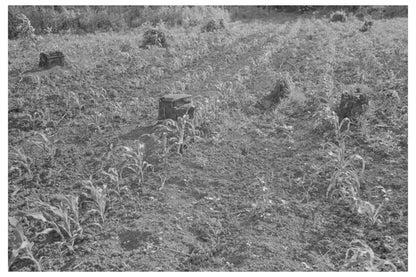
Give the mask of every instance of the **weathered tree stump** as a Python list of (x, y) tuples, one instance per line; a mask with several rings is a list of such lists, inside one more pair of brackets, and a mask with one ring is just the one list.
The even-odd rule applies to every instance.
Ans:
[(276, 84), (271, 92), (258, 102), (256, 106), (263, 109), (268, 109), (274, 107), (280, 103), (282, 99), (286, 98), (290, 95), (293, 90), (293, 85), (291, 80), (289, 76), (285, 75), (281, 75), (276, 82)]
[(188, 114), (190, 118), (193, 118), (195, 107), (192, 102), (191, 95), (183, 94), (170, 94), (168, 95), (162, 96), (159, 100), (158, 120), (162, 120), (169, 119), (177, 120), (178, 117), (182, 117), (183, 115)]
[(341, 11), (338, 11), (334, 13), (330, 16), (330, 22), (346, 22), (347, 18), (345, 12)]
[(361, 115), (365, 112), (368, 106), (369, 98), (366, 92), (362, 91), (360, 88), (356, 88), (354, 92), (346, 92), (341, 95), (341, 101), (337, 113), (340, 121), (347, 117), (351, 120), (357, 119)]
[(204, 32), (213, 32), (219, 30), (225, 29), (224, 20), (222, 19), (221, 18), (218, 22), (214, 20), (210, 20), (207, 24), (202, 27), (201, 31)]
[(55, 66), (64, 66), (65, 62), (63, 53), (59, 51), (55, 51), (55, 52), (44, 53), (40, 53), (40, 57), (39, 66), (40, 68), (47, 69), (51, 68)]
[(167, 48), (168, 46), (165, 34), (161, 31), (156, 29), (149, 29), (144, 33), (143, 38), (143, 42), (140, 48), (144, 48), (147, 49), (148, 47), (152, 45), (164, 48)]
[(373, 22), (371, 21), (365, 21), (365, 22), (361, 28), (358, 30), (361, 32), (365, 32), (369, 30), (373, 25)]

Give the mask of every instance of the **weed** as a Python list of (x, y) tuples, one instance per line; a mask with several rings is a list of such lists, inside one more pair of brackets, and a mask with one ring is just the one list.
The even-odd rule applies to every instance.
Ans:
[(28, 259), (34, 263), (38, 271), (42, 271), (42, 267), (38, 260), (35, 259), (32, 250), (34, 243), (29, 241), (24, 234), (23, 228), (15, 217), (9, 217), (8, 219), (9, 223), (12, 228), (13, 236), (9, 241), (10, 245), (12, 248), (12, 252), (9, 258), (8, 265), (9, 269), (18, 258), (23, 259)]
[(396, 267), (393, 263), (388, 260), (382, 259), (376, 256), (371, 248), (363, 240), (355, 239), (350, 242), (350, 246), (347, 251), (345, 257), (345, 262), (342, 268), (345, 269), (350, 269), (370, 271), (397, 271)]

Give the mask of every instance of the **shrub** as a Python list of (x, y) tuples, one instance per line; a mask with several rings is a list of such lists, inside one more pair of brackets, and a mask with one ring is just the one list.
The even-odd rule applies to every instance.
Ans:
[(343, 11), (336, 11), (330, 15), (330, 22), (346, 22), (346, 13)]
[(183, 6), (169, 6), (155, 7), (149, 6), (151, 7), (136, 7), (129, 11), (129, 15), (127, 17), (127, 25), (131, 27), (138, 27), (147, 22), (148, 22), (154, 26), (159, 23), (162, 22), (169, 26), (175, 26), (192, 27), (205, 22), (210, 19), (217, 20), (223, 19), (225, 21), (229, 21), (230, 16), (228, 12), (224, 9), (216, 7), (204, 6), (185, 7)]
[(20, 13), (15, 14), (15, 13), (9, 11), (8, 14), (8, 39), (25, 38), (32, 37), (35, 31), (35, 30), (31, 24), (31, 22), (24, 14)]

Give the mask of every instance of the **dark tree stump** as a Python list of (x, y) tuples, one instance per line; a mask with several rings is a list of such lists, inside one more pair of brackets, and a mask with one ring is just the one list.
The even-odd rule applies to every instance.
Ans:
[(361, 28), (358, 30), (361, 32), (365, 32), (369, 30), (373, 25), (373, 22), (371, 21), (365, 21), (365, 22)]
[(214, 20), (210, 20), (206, 25), (202, 27), (201, 31), (204, 32), (213, 32), (218, 30), (222, 30), (225, 29), (224, 21), (225, 20), (221, 19), (217, 22)]
[(280, 103), (282, 99), (287, 98), (291, 93), (293, 89), (292, 83), (291, 79), (287, 76), (280, 76), (277, 81), (276, 84), (271, 92), (267, 95), (259, 102), (255, 105), (259, 108), (268, 109), (274, 107)]
[(44, 53), (40, 53), (40, 57), (39, 66), (40, 68), (47, 69), (51, 68), (55, 66), (64, 66), (65, 62), (63, 53), (59, 51), (55, 51), (55, 52)]
[(359, 88), (355, 88), (357, 89), (353, 92), (346, 92), (341, 95), (341, 101), (337, 113), (340, 121), (347, 117), (351, 120), (357, 119), (361, 115), (365, 112), (368, 106), (369, 99), (368, 95)]
[(188, 114), (190, 118), (193, 118), (195, 107), (192, 102), (191, 95), (183, 94), (171, 94), (163, 96), (159, 99), (159, 105), (158, 120), (162, 120), (169, 119), (177, 120), (178, 117), (182, 117), (186, 114)]
[(346, 18), (347, 19), (345, 14), (341, 12), (337, 12), (333, 14), (332, 13), (330, 20), (330, 22), (346, 22)]
[(145, 48), (145, 49), (152, 45), (164, 48), (167, 48), (168, 46), (165, 34), (161, 31), (154, 29), (149, 29), (144, 33), (143, 38), (143, 42), (140, 48)]

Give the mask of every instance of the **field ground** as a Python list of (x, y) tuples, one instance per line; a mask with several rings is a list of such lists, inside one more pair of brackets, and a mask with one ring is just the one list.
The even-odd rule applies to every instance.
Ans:
[[(302, 271), (387, 270), (408, 271), (407, 96), (408, 18), (376, 20), (370, 32), (359, 32), (362, 22), (351, 17), (346, 23), (330, 23), (325, 19), (299, 19), (286, 21), (231, 22), (225, 31), (202, 34), (198, 28), (167, 29), (169, 49), (153, 47), (147, 50), (139, 48), (144, 30), (140, 28), (126, 33), (100, 33), (82, 36), (71, 35), (45, 36), (33, 47), (21, 41), (9, 41), (9, 216), (19, 221), (28, 240), (33, 242), (32, 253), (44, 271)], [(343, 91), (358, 86), (369, 88), (372, 112), (367, 118), (367, 123), (353, 124), (344, 149), (346, 157), (355, 154), (365, 160), (365, 170), (360, 179), (359, 199), (352, 202), (348, 195), (326, 197), (336, 165), (330, 162), (337, 154), (324, 145), (337, 145), (329, 129), (318, 124), (325, 106), (335, 110)], [(164, 156), (162, 144), (141, 135), (152, 132), (157, 116), (158, 98), (167, 93), (185, 93), (193, 95), (198, 106), (194, 124), (199, 133), (188, 141), (181, 155), (174, 150)], [(271, 91), (281, 73), (291, 77), (294, 89), (288, 99), (271, 109), (260, 108), (255, 104)], [(22, 73), (36, 66), (39, 51), (60, 50), (67, 56), (68, 66), (42, 72)], [(64, 217), (41, 218), (37, 212), (57, 211), (47, 205), (60, 207), (56, 195), (80, 197), (75, 209), (64, 209), (71, 219), (66, 226)], [(127, 158), (125, 146), (134, 149), (138, 139), (145, 144), (144, 159), (154, 167), (146, 169), (140, 158), (132, 159), (137, 163), (120, 173), (120, 167)], [(36, 269), (32, 260), (18, 258), (10, 267), (10, 271), (28, 271)], [(397, 91), (396, 102), (385, 96), (384, 91)], [(64, 233), (63, 225), (68, 227), (63, 237), (47, 228), (55, 228)], [(382, 207), (377, 211), (354, 205), (368, 202), (367, 207)], [(87, 187), (97, 188), (95, 201)], [(377, 190), (389, 193), (388, 200), (384, 200)], [(374, 259), (357, 253), (374, 252)]]

